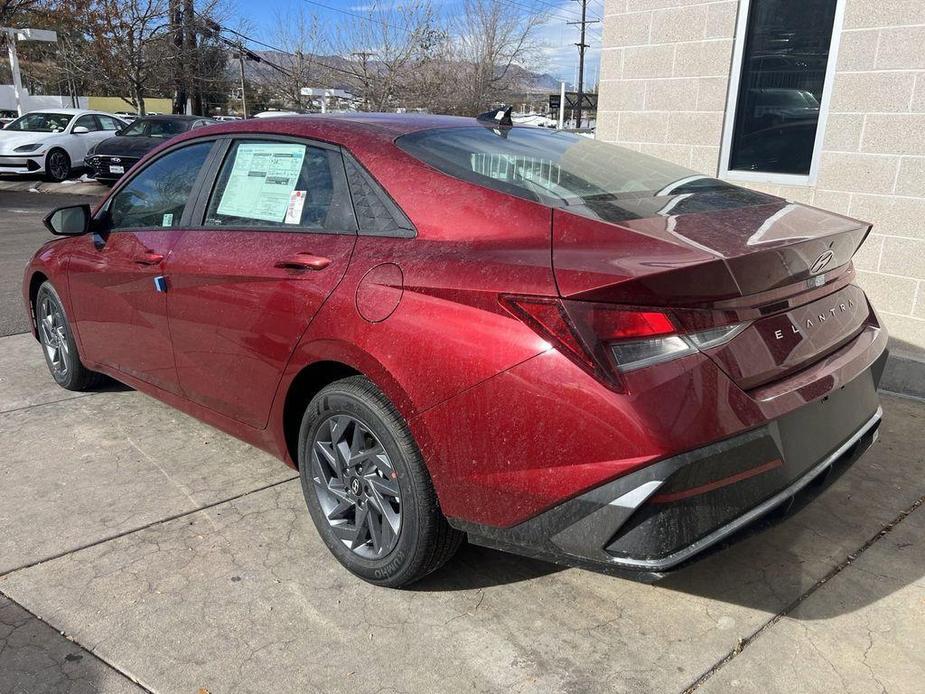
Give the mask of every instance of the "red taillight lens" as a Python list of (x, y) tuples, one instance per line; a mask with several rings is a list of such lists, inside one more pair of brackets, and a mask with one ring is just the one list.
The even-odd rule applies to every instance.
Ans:
[(512, 313), (526, 323), (536, 332), (560, 351), (584, 368), (593, 369), (596, 365), (571, 324), (560, 300), (535, 297), (514, 297), (506, 296), (501, 298), (501, 303)]
[(535, 297), (522, 297), (506, 296), (501, 299), (503, 305), (516, 316), (523, 320), (567, 357), (600, 380), (613, 387), (623, 388), (615, 371), (610, 349), (610, 344), (655, 338), (675, 334), (678, 330), (667, 314), (655, 311), (636, 311), (595, 303)]
[(686, 356), (731, 340), (748, 325), (739, 324), (681, 335), (671, 317), (665, 311), (637, 310), (603, 304), (539, 297), (505, 296), (500, 300), (508, 310), (526, 323), (572, 361), (611, 387), (623, 388), (618, 372), (627, 372)]

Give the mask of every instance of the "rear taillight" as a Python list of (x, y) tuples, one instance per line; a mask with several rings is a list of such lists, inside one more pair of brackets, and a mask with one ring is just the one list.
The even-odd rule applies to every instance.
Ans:
[(748, 323), (720, 326), (694, 332), (682, 332), (667, 312), (620, 307), (604, 304), (539, 297), (505, 296), (500, 300), (508, 310), (526, 323), (572, 361), (608, 385), (623, 388), (617, 373), (625, 373), (672, 360), (725, 344), (747, 327)]

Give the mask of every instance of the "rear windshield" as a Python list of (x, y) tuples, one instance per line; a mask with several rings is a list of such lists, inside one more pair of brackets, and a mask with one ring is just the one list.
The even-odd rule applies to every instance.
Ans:
[(671, 163), (624, 148), (571, 133), (527, 127), (516, 127), (497, 130), (487, 127), (468, 127), (427, 130), (408, 134), (397, 139), (396, 144), (407, 153), (447, 174), (521, 197), (556, 206), (579, 206), (625, 198), (678, 194), (696, 188), (698, 192), (729, 188), (727, 184)]

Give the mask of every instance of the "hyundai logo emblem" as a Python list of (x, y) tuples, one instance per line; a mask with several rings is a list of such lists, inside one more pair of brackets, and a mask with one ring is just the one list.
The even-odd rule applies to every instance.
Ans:
[(823, 271), (834, 258), (834, 252), (831, 250), (827, 250), (815, 260), (810, 269), (810, 274), (815, 275)]

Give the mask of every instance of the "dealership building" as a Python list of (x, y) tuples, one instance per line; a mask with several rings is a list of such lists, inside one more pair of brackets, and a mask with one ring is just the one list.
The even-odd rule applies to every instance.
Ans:
[(887, 388), (925, 395), (925, 201), (925, 0), (607, 0), (605, 6), (597, 137), (648, 153), (729, 181), (869, 221), (875, 228), (855, 260), (859, 278), (891, 332), (893, 356), (886, 380)]

